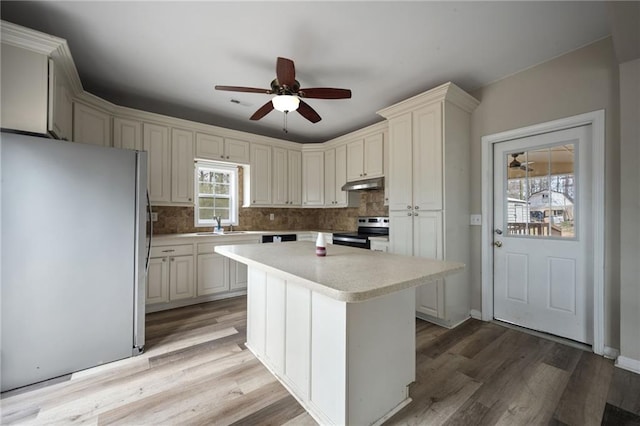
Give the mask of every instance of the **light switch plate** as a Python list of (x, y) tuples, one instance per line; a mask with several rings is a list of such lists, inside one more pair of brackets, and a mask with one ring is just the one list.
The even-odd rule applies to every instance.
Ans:
[(481, 226), (482, 222), (482, 219), (480, 214), (471, 214), (470, 217), (470, 225), (475, 226)]
[(275, 216), (272, 212), (269, 217), (270, 221), (273, 221), (275, 217)]
[(158, 219), (158, 213), (156, 212), (152, 212), (151, 214), (151, 218), (152, 222), (156, 222)]

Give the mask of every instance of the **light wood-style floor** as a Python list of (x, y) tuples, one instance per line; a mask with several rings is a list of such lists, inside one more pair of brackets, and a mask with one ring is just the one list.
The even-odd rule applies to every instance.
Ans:
[[(314, 421), (244, 346), (246, 325), (246, 298), (240, 297), (147, 315), (147, 351), (141, 356), (119, 361), (40, 384), (4, 393), (1, 406), (1, 424), (59, 424), (192, 425), (315, 425)], [(602, 418), (606, 406), (614, 407), (624, 414), (640, 416), (640, 376), (615, 368), (611, 361), (584, 351), (496, 324), (470, 320), (451, 331), (417, 319), (417, 377), (409, 392), (414, 401), (389, 420), (388, 425), (524, 425), (555, 424), (580, 425), (617, 424)]]

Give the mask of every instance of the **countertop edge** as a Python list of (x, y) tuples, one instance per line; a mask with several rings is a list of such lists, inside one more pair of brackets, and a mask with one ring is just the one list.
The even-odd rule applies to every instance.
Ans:
[(237, 254), (230, 251), (224, 246), (216, 246), (213, 250), (217, 253), (250, 266), (258, 267), (267, 272), (273, 273), (285, 279), (291, 279), (312, 290), (336, 300), (348, 303), (357, 303), (362, 302), (399, 291), (417, 287), (460, 271), (464, 269), (465, 265), (459, 262), (446, 262), (450, 265), (456, 265), (456, 267), (447, 271), (438, 272), (425, 277), (399, 282), (395, 284), (369, 290), (361, 291), (341, 291), (307, 279), (260, 262)]

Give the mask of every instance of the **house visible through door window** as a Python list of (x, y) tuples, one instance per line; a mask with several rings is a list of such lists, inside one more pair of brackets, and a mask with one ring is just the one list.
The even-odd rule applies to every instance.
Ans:
[(217, 226), (216, 218), (221, 218), (221, 225), (237, 224), (238, 173), (237, 166), (223, 163), (209, 162), (200, 161), (196, 163), (195, 172), (195, 187), (196, 201), (194, 214), (195, 220), (195, 226)]
[(576, 217), (575, 205), (576, 197), (576, 177), (574, 164), (575, 148), (574, 144), (566, 144), (507, 154), (505, 160), (507, 181), (505, 202), (507, 235), (514, 236), (575, 238)]

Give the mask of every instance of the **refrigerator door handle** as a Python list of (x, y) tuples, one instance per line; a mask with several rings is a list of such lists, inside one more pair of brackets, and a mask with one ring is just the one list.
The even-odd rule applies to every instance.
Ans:
[(146, 273), (148, 274), (150, 260), (150, 256), (151, 244), (153, 232), (153, 228), (152, 211), (150, 201), (149, 192), (148, 190), (146, 191), (147, 203), (148, 215), (150, 227), (149, 236), (148, 240), (147, 255), (145, 269)]

